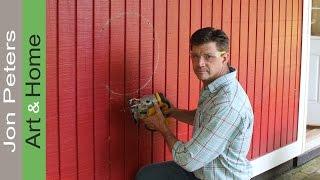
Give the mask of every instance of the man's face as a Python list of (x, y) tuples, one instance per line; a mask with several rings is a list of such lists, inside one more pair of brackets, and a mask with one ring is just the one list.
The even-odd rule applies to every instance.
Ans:
[(197, 46), (193, 46), (191, 51), (190, 54), (192, 61), (193, 65), (193, 69), (198, 78), (199, 79), (205, 83), (206, 85), (221, 76), (221, 75), (227, 66), (227, 65), (229, 58), (229, 53), (225, 52), (219, 52), (214, 41)]

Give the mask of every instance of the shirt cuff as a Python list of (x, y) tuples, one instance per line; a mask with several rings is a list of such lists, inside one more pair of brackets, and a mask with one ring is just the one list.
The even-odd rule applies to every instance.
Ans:
[(175, 141), (177, 142), (173, 145), (172, 152), (173, 159), (176, 161), (176, 152), (177, 152), (179, 147), (180, 147), (181, 144), (182, 146), (182, 142), (180, 141)]

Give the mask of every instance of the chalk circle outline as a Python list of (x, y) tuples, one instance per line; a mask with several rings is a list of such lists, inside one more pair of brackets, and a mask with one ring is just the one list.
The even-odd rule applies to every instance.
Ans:
[(137, 89), (131, 92), (124, 93), (120, 93), (111, 89), (110, 86), (106, 85), (106, 88), (110, 93), (121, 96), (126, 95), (124, 96), (129, 96), (140, 93), (138, 92), (143, 89), (149, 84), (156, 73), (158, 67), (159, 59), (159, 43), (157, 34), (154, 29), (154, 26), (150, 23), (149, 19), (146, 18), (140, 14), (135, 12), (132, 12), (128, 11), (130, 12), (125, 12), (119, 13), (115, 16), (111, 18), (110, 18), (103, 24), (101, 29), (100, 32), (104, 31), (108, 27), (110, 27), (111, 22), (117, 19), (123, 18), (127, 18), (124, 16), (128, 15), (132, 15), (136, 17), (138, 17), (142, 20), (144, 20), (140, 22), (143, 22), (149, 26), (152, 30), (154, 36), (152, 39), (155, 45), (156, 45), (156, 50), (154, 46), (156, 56), (152, 56), (157, 58), (154, 60), (156, 60), (155, 65), (153, 69), (153, 71), (150, 77), (150, 78), (147, 79), (146, 83), (141, 86)]

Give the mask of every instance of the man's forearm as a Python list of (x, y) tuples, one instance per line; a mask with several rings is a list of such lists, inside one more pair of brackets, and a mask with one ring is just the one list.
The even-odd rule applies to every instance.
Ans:
[(193, 125), (194, 118), (196, 111), (197, 110), (188, 111), (190, 110), (185, 110), (174, 108), (171, 114), (171, 118), (172, 117), (180, 121), (184, 122), (188, 124)]
[(170, 150), (171, 152), (174, 145), (178, 140), (167, 126), (165, 129), (160, 132), (163, 136)]

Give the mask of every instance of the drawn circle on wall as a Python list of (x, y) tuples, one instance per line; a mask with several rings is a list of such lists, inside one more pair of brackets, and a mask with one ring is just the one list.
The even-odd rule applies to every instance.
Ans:
[[(151, 82), (157, 70), (159, 61), (159, 44), (158, 37), (150, 20), (146, 18), (140, 14), (135, 12), (122, 12), (111, 18), (106, 21), (102, 26), (100, 32), (106, 30), (111, 29), (112, 22), (118, 21), (122, 20), (122, 23), (125, 23), (124, 18), (136, 18), (140, 19), (140, 31), (142, 30), (142, 26), (148, 29), (143, 29), (153, 34), (150, 40), (152, 40), (153, 47), (152, 56), (148, 59), (142, 57), (142, 53), (151, 53), (149, 52), (143, 52), (142, 43), (140, 39), (138, 39), (138, 45), (140, 45), (140, 48), (138, 48), (138, 59), (135, 61), (139, 62), (137, 73), (133, 74), (136, 78), (138, 75), (138, 80), (132, 79), (139, 83), (139, 87), (135, 88), (130, 88), (130, 85), (136, 86), (136, 84), (130, 81), (130, 77), (126, 77), (126, 80), (119, 82), (115, 80), (110, 79), (109, 84), (110, 85), (106, 85), (106, 89), (112, 94), (122, 96), (124, 95), (129, 97), (138, 94), (140, 90), (142, 90), (148, 86)], [(125, 48), (126, 52), (121, 49), (123, 53), (125, 53), (125, 59), (124, 63), (128, 63), (126, 59), (130, 59), (130, 55), (126, 54), (129, 50), (130, 46), (127, 46), (125, 42)], [(125, 84), (129, 86), (124, 90), (125, 94), (120, 89), (112, 88), (112, 85), (123, 87)], [(153, 70), (146, 73), (141, 71), (141, 67), (147, 70), (151, 68)], [(109, 56), (109, 60), (111, 60), (110, 56), (111, 46), (110, 48), (109, 54), (105, 54), (107, 58)], [(143, 37), (145, 35), (140, 32), (139, 38)], [(125, 71), (129, 70), (126, 67)], [(111, 39), (111, 36), (108, 38)], [(139, 21), (138, 24), (139, 27)]]

